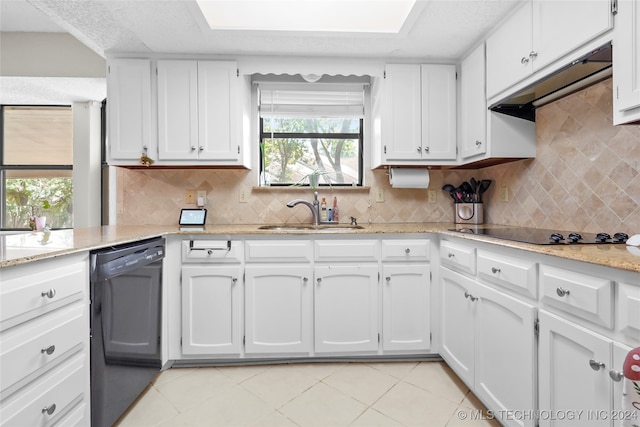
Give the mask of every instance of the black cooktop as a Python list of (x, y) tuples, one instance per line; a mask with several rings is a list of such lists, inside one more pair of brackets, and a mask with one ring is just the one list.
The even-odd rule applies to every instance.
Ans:
[(479, 235), (520, 242), (543, 245), (574, 244), (616, 244), (625, 243), (628, 237), (626, 233), (619, 232), (611, 234), (605, 233), (581, 233), (566, 231), (520, 227), (510, 228), (461, 227), (454, 229), (450, 229), (450, 231)]

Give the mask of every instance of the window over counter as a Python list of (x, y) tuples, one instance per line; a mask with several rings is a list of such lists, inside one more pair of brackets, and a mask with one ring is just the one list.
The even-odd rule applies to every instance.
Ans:
[(73, 160), (73, 127), (72, 110), (70, 106), (1, 106), (2, 128), (0, 135), (0, 229), (40, 229), (45, 225), (50, 228), (68, 228), (73, 226), (73, 182), (72, 178)]
[[(365, 112), (365, 92), (369, 86), (368, 78), (358, 77), (354, 78), (325, 76), (313, 82), (306, 81), (302, 76), (276, 76), (260, 76), (252, 81), (257, 87), (259, 105), (258, 110), (260, 121), (260, 186), (286, 186), (290, 185), (313, 186), (361, 186), (363, 182), (363, 159)], [(264, 80), (259, 77), (277, 77)]]

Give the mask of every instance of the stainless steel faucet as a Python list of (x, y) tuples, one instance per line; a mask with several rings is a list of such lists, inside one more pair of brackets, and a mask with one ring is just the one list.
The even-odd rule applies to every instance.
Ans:
[(292, 208), (297, 205), (302, 204), (306, 205), (311, 211), (313, 216), (313, 225), (317, 225), (321, 224), (320, 217), (318, 197), (318, 193), (314, 191), (314, 198), (313, 203), (307, 201), (303, 199), (296, 199), (291, 201), (287, 203), (287, 207)]

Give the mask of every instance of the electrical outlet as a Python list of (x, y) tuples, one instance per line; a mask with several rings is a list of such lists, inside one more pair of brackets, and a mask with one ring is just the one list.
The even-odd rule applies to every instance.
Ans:
[(196, 202), (196, 191), (194, 190), (186, 190), (185, 193), (185, 203), (188, 204), (195, 204)]
[(385, 202), (384, 201), (384, 190), (381, 188), (376, 188), (375, 191), (375, 201), (379, 203)]
[(197, 203), (196, 203), (199, 207), (203, 207), (206, 205), (207, 193), (208, 192), (200, 190), (198, 191), (197, 192), (197, 200), (196, 198)]
[(500, 200), (503, 202), (508, 202), (509, 200), (509, 190), (508, 186), (502, 186), (500, 190)]
[(436, 190), (430, 189), (428, 191), (428, 203), (437, 203), (437, 194)]
[(238, 199), (239, 203), (246, 203), (248, 202), (247, 197), (247, 193), (245, 188), (242, 188), (238, 193)]

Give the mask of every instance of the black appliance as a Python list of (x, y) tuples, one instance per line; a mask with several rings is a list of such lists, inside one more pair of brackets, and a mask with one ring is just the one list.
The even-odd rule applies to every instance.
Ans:
[(131, 404), (150, 383), (161, 367), (161, 307), (162, 261), (165, 256), (165, 238), (155, 238), (90, 252), (90, 300), (91, 422), (92, 427), (111, 427)]
[(566, 231), (520, 227), (516, 228), (466, 227), (455, 228), (449, 230), (451, 231), (484, 236), (507, 240), (540, 245), (603, 244), (618, 244), (625, 243), (628, 238), (627, 234), (622, 232), (618, 232), (611, 234), (603, 232), (599, 233), (582, 233)]
[(490, 110), (525, 119), (535, 122), (535, 108), (542, 106), (608, 78), (612, 75), (612, 46), (610, 42), (602, 47), (595, 49), (571, 62), (557, 71), (514, 94), (490, 106)]

